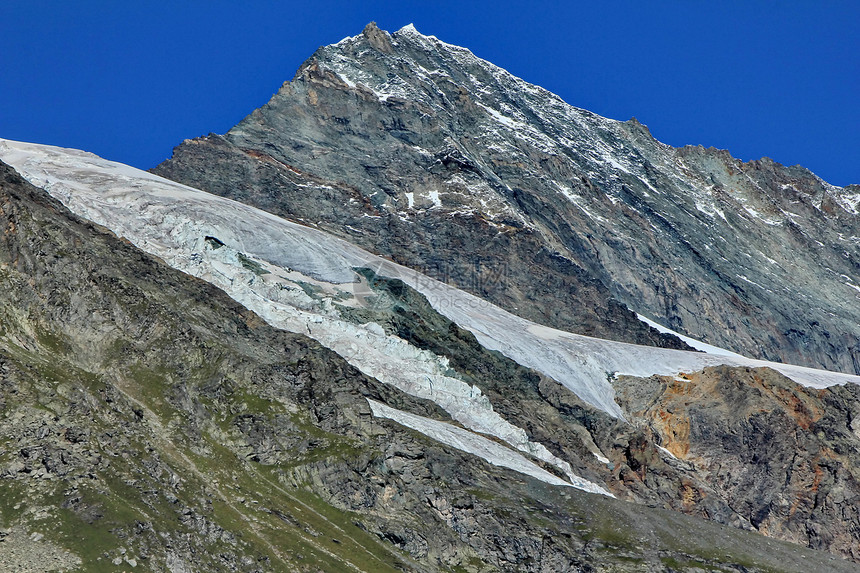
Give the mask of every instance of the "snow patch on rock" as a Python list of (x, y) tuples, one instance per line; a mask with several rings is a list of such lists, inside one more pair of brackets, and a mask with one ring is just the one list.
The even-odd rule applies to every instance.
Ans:
[(590, 481), (578, 478), (569, 483), (548, 472), (514, 451), (484, 437), (449, 424), (395, 409), (373, 400), (367, 399), (374, 416), (390, 419), (402, 425), (418, 431), (442, 443), (477, 456), (494, 465), (511, 469), (553, 485), (562, 486), (570, 486), (590, 492), (615, 497), (602, 487)]

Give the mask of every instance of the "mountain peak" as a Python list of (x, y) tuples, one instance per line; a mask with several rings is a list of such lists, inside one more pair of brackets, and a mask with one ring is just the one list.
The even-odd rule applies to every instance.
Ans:
[(413, 34), (422, 35), (416, 28), (413, 23), (409, 23), (398, 30), (395, 34)]
[[(580, 333), (655, 345), (675, 345), (644, 329), (632, 312), (621, 317), (623, 307), (648, 315), (671, 329), (743, 355), (859, 373), (857, 344), (833, 345), (832, 332), (845, 332), (855, 341), (859, 314), (853, 277), (856, 247), (840, 228), (857, 215), (860, 193), (838, 191), (805, 171), (762, 163), (741, 164), (725, 151), (673, 147), (660, 143), (637, 118), (620, 123), (574, 107), (548, 91), (519, 78), (465, 49), (416, 32), (414, 25), (390, 33), (370, 24), (363, 34), (317, 51), (299, 80), (226, 134), (225, 145), (262, 154), (328, 181), (347, 183), (355, 191), (340, 198), (326, 189), (314, 197), (327, 202), (325, 228), (343, 233), (370, 250), (407, 261), (420, 246), (422, 261), (447, 261), (459, 283), (525, 317), (562, 330), (570, 324), (587, 325)], [(307, 200), (306, 186), (285, 187), (281, 213), (300, 220), (322, 221), (320, 202)], [(181, 178), (197, 186), (231, 195), (246, 182), (226, 180), (226, 173), (200, 179), (201, 168), (182, 168)], [(525, 300), (537, 264), (543, 277), (558, 276), (559, 289), (546, 289), (540, 299)], [(824, 280), (817, 266), (822, 250), (841, 265)], [(467, 251), (455, 254), (437, 239), (443, 226)], [(562, 254), (514, 271), (509, 261), (531, 261), (544, 250)], [(745, 305), (764, 305), (774, 310), (751, 323)], [(589, 279), (573, 283), (567, 261), (573, 261)], [(484, 285), (484, 265), (506, 280)], [(721, 285), (705, 294), (699, 286), (712, 280), (717, 269)], [(830, 293), (833, 303), (807, 306), (802, 300), (820, 300), (822, 291)], [(808, 248), (817, 254), (800, 264), (793, 253)], [(815, 328), (796, 329), (796, 317), (803, 315)], [(377, 217), (396, 222), (382, 234)], [(792, 231), (801, 221), (809, 222), (805, 234)], [(187, 157), (200, 162), (198, 149), (188, 149)], [(668, 250), (660, 245), (680, 238), (677, 247)], [(435, 278), (450, 279), (449, 271), (437, 270)], [(560, 223), (565, 236), (543, 240), (554, 235)], [(262, 169), (250, 157), (248, 169)], [(618, 280), (609, 291), (598, 287)], [(633, 215), (619, 218), (619, 208)], [(606, 303), (613, 295), (619, 308)], [(742, 300), (728, 293), (743, 292)]]
[(375, 21), (370, 21), (365, 27), (361, 33), (366, 35), (381, 31)]
[(362, 34), (374, 48), (381, 52), (390, 54), (393, 53), (393, 47), (391, 43), (390, 35), (385, 31), (380, 29), (375, 22), (371, 22), (363, 29)]

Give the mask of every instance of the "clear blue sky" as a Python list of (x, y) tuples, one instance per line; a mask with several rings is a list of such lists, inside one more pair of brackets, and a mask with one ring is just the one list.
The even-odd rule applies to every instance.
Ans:
[(412, 21), (421, 32), (471, 49), (474, 53), (556, 93), (570, 103), (619, 120), (636, 116), (661, 140), (672, 145), (695, 144), (725, 148), (744, 161), (767, 155), (784, 164), (800, 163), (834, 184), (860, 183), (860, 2), (722, 1), (695, 0), (619, 2), (403, 1), (393, 2), (217, 2), (37, 1), (5, 2), (0, 15), (0, 137), (80, 148), (145, 169), (158, 164), (184, 139), (212, 132), (223, 133), (270, 97), (318, 47), (358, 33), (371, 19), (392, 32)]

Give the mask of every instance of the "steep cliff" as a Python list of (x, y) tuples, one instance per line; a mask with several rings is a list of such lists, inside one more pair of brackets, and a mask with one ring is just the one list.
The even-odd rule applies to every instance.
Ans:
[[(360, 35), (320, 49), (274, 97), (228, 133), (184, 142), (155, 172), (213, 192), (216, 196), (80, 151), (0, 140), (0, 177), (0, 532), (0, 567), (18, 571), (389, 571), (853, 571), (860, 560), (860, 396), (857, 376), (797, 366), (857, 372), (860, 307), (856, 226), (860, 189), (832, 187), (800, 167), (785, 167), (766, 160), (743, 164), (720, 150), (663, 146), (638, 121), (617, 122), (580, 110), (455, 46), (406, 28), (391, 34), (370, 25)], [(652, 328), (638, 313), (673, 328)]]

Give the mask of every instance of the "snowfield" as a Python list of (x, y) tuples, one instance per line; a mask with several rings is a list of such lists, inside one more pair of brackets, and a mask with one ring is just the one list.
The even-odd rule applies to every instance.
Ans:
[[(311, 336), (369, 375), (413, 395), (435, 401), (468, 431), (371, 403), (375, 415), (390, 418), (443, 442), (478, 455), (491, 463), (511, 468), (550, 483), (561, 483), (594, 492), (608, 494), (602, 487), (575, 476), (568, 463), (552, 454), (541, 444), (530, 441), (526, 432), (503, 419), (477, 387), (466, 385), (448, 366), (446, 359), (412, 346), (373, 323), (360, 325), (341, 318), (337, 307), (365, 304), (372, 293), (355, 269), (366, 266), (382, 276), (397, 278), (423, 294), (437, 311), (473, 333), (481, 344), (556, 380), (590, 404), (617, 417), (623, 417), (608, 379), (614, 375), (674, 375), (720, 364), (751, 367), (768, 366), (806, 386), (820, 387), (860, 381), (857, 376), (749, 359), (718, 348), (702, 346), (711, 352), (684, 352), (595, 339), (542, 326), (508, 313), (484, 300), (379, 257), (321, 231), (282, 219), (264, 211), (172, 182), (152, 174), (80, 151), (0, 139), (0, 158), (36, 186), (42, 187), (77, 215), (104, 226), (177, 269), (213, 283), (276, 327)], [(547, 473), (515, 450), (557, 467), (569, 482)], [(498, 437), (512, 448), (506, 448), (476, 433)]]

